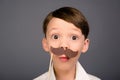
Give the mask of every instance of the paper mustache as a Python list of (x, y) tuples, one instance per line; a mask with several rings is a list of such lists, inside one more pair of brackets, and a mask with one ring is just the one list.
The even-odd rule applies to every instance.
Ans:
[(52, 53), (59, 56), (63, 54), (65, 54), (67, 56), (65, 57), (72, 58), (76, 56), (77, 56), (78, 52), (79, 51), (73, 51), (69, 49), (64, 50), (64, 48), (55, 48), (51, 47), (51, 49)]

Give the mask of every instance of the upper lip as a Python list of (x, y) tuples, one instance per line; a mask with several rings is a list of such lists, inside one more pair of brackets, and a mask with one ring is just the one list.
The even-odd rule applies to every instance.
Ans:
[(69, 59), (67, 56), (62, 56), (58, 58), (67, 59), (65, 58)]

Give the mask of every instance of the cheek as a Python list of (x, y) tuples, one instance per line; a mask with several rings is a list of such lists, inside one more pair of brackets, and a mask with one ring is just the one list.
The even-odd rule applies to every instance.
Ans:
[(75, 51), (78, 51), (80, 53), (83, 47), (83, 43), (81, 42), (76, 43), (70, 44), (71, 47), (70, 48)]
[(48, 43), (49, 49), (51, 46), (57, 48), (59, 47), (59, 42), (57, 41), (49, 40)]

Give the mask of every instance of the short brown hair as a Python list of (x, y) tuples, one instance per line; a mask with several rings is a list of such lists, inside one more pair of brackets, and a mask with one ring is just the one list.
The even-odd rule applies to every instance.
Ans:
[(85, 40), (88, 36), (89, 32), (89, 26), (87, 21), (83, 14), (78, 10), (74, 8), (70, 7), (64, 7), (60, 8), (54, 11), (49, 13), (45, 19), (43, 23), (43, 31), (46, 37), (47, 26), (50, 21), (53, 17), (62, 19), (63, 20), (64, 20), (73, 24), (83, 32), (81, 33), (85, 36)]

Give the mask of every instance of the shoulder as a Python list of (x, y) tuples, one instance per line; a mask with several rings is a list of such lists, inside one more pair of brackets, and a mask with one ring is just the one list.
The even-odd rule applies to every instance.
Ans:
[(101, 80), (101, 79), (97, 77), (90, 74), (88, 74), (90, 80)]
[(47, 78), (48, 72), (47, 72), (43, 74), (32, 80), (47, 80)]

